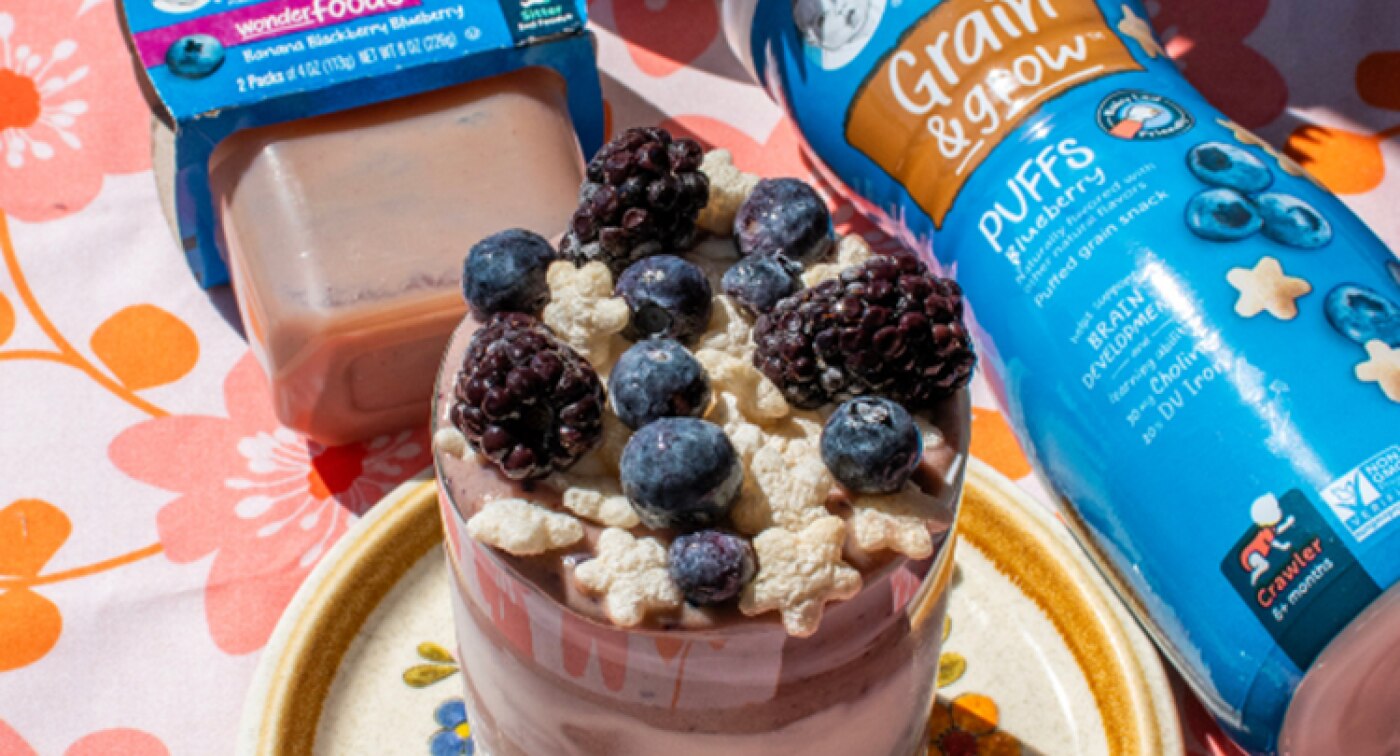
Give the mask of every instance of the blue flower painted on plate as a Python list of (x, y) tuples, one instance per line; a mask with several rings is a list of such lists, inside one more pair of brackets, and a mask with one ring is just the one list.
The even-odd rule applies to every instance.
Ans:
[(463, 700), (459, 698), (452, 698), (445, 701), (438, 706), (434, 713), (434, 718), (441, 727), (429, 738), (429, 749), (432, 756), (471, 756), (476, 751), (467, 714)]

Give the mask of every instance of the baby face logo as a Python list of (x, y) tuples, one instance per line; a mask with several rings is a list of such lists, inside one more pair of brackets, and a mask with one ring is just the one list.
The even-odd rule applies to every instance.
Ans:
[(807, 46), (806, 57), (827, 70), (836, 70), (848, 64), (858, 56), (875, 33), (885, 9), (885, 0), (794, 0), (792, 9), (793, 21)]
[(1249, 507), (1250, 524), (1221, 562), (1219, 570), (1290, 659), (1300, 667), (1306, 667), (1336, 632), (1380, 593), (1377, 586), (1302, 492), (1292, 489), (1281, 496), (1265, 494), (1255, 499)]
[(1172, 100), (1149, 92), (1134, 90), (1120, 90), (1109, 95), (1100, 102), (1096, 118), (1099, 125), (1109, 135), (1126, 140), (1151, 140), (1164, 139), (1188, 131), (1194, 124), (1194, 119), (1186, 110)]
[(1296, 519), (1291, 515), (1285, 518), (1278, 501), (1272, 494), (1266, 494), (1255, 501), (1251, 508), (1251, 515), (1258, 529), (1248, 544), (1239, 554), (1239, 566), (1249, 573), (1251, 585), (1258, 585), (1261, 580), (1271, 569), (1270, 556), (1276, 560), (1289, 558), (1293, 553), (1293, 544), (1284, 538), (1284, 534), (1296, 525)]

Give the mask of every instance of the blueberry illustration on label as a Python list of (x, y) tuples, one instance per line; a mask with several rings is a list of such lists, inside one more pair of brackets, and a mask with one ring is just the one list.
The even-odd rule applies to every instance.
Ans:
[(1306, 202), (1290, 195), (1279, 193), (1264, 193), (1255, 199), (1258, 211), (1263, 220), (1263, 235), (1277, 242), (1300, 249), (1314, 249), (1326, 245), (1332, 238), (1332, 227), (1319, 212)]
[(1400, 306), (1371, 289), (1352, 284), (1344, 284), (1336, 287), (1327, 296), (1324, 307), (1327, 320), (1340, 334), (1354, 342), (1363, 345), (1370, 341), (1378, 339), (1393, 347), (1400, 347)]
[(192, 79), (201, 79), (210, 75), (221, 66), (225, 58), (225, 50), (223, 44), (215, 37), (203, 34), (184, 36), (171, 45), (166, 54), (166, 63), (172, 73), (183, 78)]
[(1273, 183), (1273, 176), (1267, 167), (1255, 156), (1236, 146), (1220, 142), (1207, 142), (1196, 146), (1187, 155), (1188, 166), (1192, 173), (1203, 182), (1217, 186), (1235, 189), (1245, 194), (1261, 192)]
[(153, 0), (152, 4), (156, 9), (167, 13), (176, 14), (182, 14), (192, 12), (208, 4), (211, 0)]
[(1186, 209), (1186, 222), (1191, 231), (1202, 238), (1217, 241), (1239, 241), (1259, 231), (1263, 223), (1259, 213), (1251, 202), (1237, 191), (1227, 188), (1217, 188), (1203, 191), (1191, 198)]

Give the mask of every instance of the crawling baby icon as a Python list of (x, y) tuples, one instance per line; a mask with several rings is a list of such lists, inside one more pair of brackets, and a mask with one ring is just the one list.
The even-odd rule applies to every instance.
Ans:
[(1247, 546), (1240, 551), (1239, 559), (1241, 567), (1250, 573), (1251, 585), (1256, 585), (1269, 572), (1270, 566), (1269, 555), (1276, 549), (1280, 551), (1290, 551), (1292, 546), (1291, 542), (1279, 539), (1281, 534), (1293, 527), (1295, 520), (1292, 515), (1284, 518), (1282, 509), (1277, 498), (1272, 494), (1265, 494), (1255, 500), (1251, 506), (1251, 518), (1260, 529)]

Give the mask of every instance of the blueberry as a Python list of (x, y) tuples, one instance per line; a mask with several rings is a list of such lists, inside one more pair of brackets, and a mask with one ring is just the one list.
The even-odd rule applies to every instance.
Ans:
[(1283, 193), (1265, 193), (1256, 197), (1255, 202), (1263, 223), (1263, 234), (1276, 242), (1301, 249), (1314, 249), (1325, 245), (1332, 239), (1332, 230), (1327, 220), (1313, 207), (1301, 199)]
[(611, 373), (608, 386), (611, 405), (618, 419), (634, 430), (662, 417), (700, 416), (708, 405), (711, 391), (707, 376), (699, 361), (676, 340), (654, 337), (634, 344), (619, 358)]
[(215, 37), (204, 34), (193, 34), (178, 39), (168, 48), (165, 58), (168, 67), (172, 73), (180, 77), (190, 79), (199, 79), (207, 77), (221, 66), (225, 58), (225, 50), (223, 44)]
[(687, 602), (697, 606), (716, 605), (735, 598), (754, 575), (756, 567), (754, 552), (748, 540), (738, 535), (716, 530), (705, 530), (680, 536), (671, 543), (668, 554), (668, 567), (671, 578), (681, 590)]
[(1262, 222), (1258, 212), (1248, 200), (1233, 189), (1218, 188), (1202, 191), (1190, 199), (1186, 211), (1186, 221), (1189, 228), (1197, 235), (1206, 239), (1218, 241), (1236, 241), (1247, 237), (1260, 230)]
[(921, 460), (922, 452), (922, 439), (909, 412), (897, 403), (885, 398), (864, 397), (846, 401), (830, 417), (823, 428), (820, 445), (823, 460), (836, 479), (849, 490), (858, 493), (891, 493), (901, 489)]
[(547, 283), (547, 268), (555, 258), (555, 251), (547, 240), (535, 233), (521, 229), (512, 229), (497, 233), (478, 242), (471, 249), (465, 261), (462, 279), (463, 293), (474, 314), (480, 317), (504, 311), (510, 311), (536, 314), (548, 303), (550, 295)]
[(1192, 173), (1203, 182), (1217, 186), (1235, 189), (1242, 193), (1251, 194), (1265, 190), (1274, 180), (1269, 169), (1259, 158), (1237, 146), (1220, 142), (1207, 142), (1192, 148), (1187, 157), (1188, 166)]
[(799, 263), (813, 262), (826, 255), (833, 243), (831, 218), (824, 199), (810, 186), (796, 178), (761, 179), (737, 211), (734, 224), (734, 235), (741, 254), (746, 256), (760, 254), (780, 254)]
[(651, 422), (635, 432), (626, 444), (620, 461), (622, 490), (647, 527), (692, 531), (717, 525), (725, 519), (743, 483), (743, 468), (732, 444), (719, 426), (700, 419), (669, 417)]
[(684, 344), (692, 343), (705, 329), (711, 316), (712, 292), (707, 278), (697, 266), (673, 255), (657, 255), (640, 260), (626, 269), (616, 282), (616, 294), (625, 300), (631, 311), (631, 318), (623, 336), (636, 341), (655, 335), (672, 338)]
[(1400, 347), (1400, 307), (1373, 290), (1355, 284), (1345, 284), (1335, 287), (1325, 299), (1324, 310), (1329, 323), (1343, 336), (1361, 345), (1373, 340), (1378, 339), (1393, 347)]
[(800, 277), (801, 266), (779, 255), (764, 254), (745, 257), (729, 268), (722, 277), (721, 284), (724, 293), (731, 297), (750, 315), (756, 316), (769, 312), (780, 300), (803, 288)]

